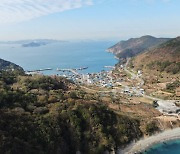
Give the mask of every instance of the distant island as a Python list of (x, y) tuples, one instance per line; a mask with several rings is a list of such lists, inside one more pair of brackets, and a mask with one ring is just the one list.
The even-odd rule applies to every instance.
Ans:
[(31, 43), (23, 44), (22, 47), (39, 47), (40, 46), (47, 45), (49, 43), (41, 42), (37, 43), (39, 42), (29, 42)]
[(32, 40), (26, 40), (12, 41), (0, 41), (0, 44), (7, 44), (11, 45), (14, 44), (18, 44), (22, 46), (23, 47), (38, 47), (54, 43), (63, 43), (68, 41), (59, 40), (47, 39), (34, 39)]

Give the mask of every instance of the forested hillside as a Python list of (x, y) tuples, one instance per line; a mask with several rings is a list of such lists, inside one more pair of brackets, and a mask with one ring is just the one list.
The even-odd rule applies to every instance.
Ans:
[(31, 76), (24, 75), (13, 72), (1, 71), (0, 74), (0, 153), (54, 153), (75, 153), (80, 150), (83, 153), (101, 153), (105, 151), (114, 149), (126, 144), (135, 139), (141, 137), (142, 133), (140, 129), (140, 121), (134, 118), (129, 117), (122, 114), (118, 114), (109, 108), (102, 102), (99, 101), (96, 95), (86, 93), (77, 86), (63, 78), (54, 76), (55, 77), (41, 76), (37, 75)]

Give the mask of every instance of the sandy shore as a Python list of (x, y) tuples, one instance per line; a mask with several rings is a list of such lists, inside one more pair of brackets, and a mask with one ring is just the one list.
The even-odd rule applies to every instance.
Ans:
[(176, 139), (180, 139), (180, 128), (174, 128), (176, 129), (168, 130), (167, 130), (163, 132), (156, 135), (154, 135), (150, 137), (142, 139), (136, 142), (131, 144), (124, 149), (123, 150), (119, 150), (118, 153), (119, 154), (132, 154), (136, 153), (141, 152), (147, 149), (153, 145), (157, 143), (158, 143), (170, 140)]

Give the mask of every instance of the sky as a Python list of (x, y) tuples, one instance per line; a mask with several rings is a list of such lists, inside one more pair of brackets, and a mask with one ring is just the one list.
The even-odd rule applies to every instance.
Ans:
[(47, 39), (70, 40), (118, 40), (127, 39), (133, 37), (138, 37), (144, 35), (152, 35), (158, 37), (175, 37), (180, 35), (180, 0), (0, 0), (0, 40), (12, 40), (35, 39)]

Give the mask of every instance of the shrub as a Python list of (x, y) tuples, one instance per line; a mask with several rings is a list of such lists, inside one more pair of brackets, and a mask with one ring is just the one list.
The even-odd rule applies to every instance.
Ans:
[(150, 121), (152, 122), (147, 123), (146, 127), (146, 131), (148, 135), (152, 135), (154, 133), (159, 130), (159, 129), (156, 122), (154, 121)]
[(38, 89), (49, 90), (47, 91), (51, 90), (66, 89), (66, 87), (63, 81), (61, 80), (62, 81), (58, 81), (58, 80), (51, 77), (46, 76), (42, 76), (44, 77), (41, 77), (37, 79), (28, 79), (25, 81), (26, 85), (29, 89)]
[(167, 90), (174, 90), (178, 87), (180, 87), (180, 81), (177, 80), (172, 83), (167, 84), (166, 87)]
[(154, 61), (148, 64), (147, 65), (148, 68), (151, 69), (155, 69), (155, 68), (159, 70), (161, 72), (166, 71), (164, 72), (176, 74), (180, 72), (180, 62), (176, 63), (177, 62), (163, 61)]

